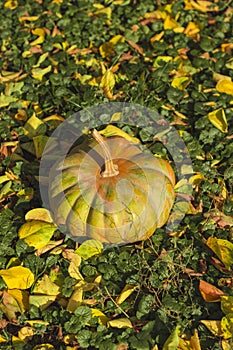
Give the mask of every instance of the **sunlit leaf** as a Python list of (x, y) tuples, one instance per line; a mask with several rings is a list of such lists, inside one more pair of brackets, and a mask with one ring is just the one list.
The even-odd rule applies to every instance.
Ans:
[(117, 318), (119, 319), (114, 319), (107, 322), (107, 326), (109, 327), (118, 328), (133, 328), (133, 326), (131, 322), (128, 318)]
[(184, 0), (185, 4), (185, 10), (196, 10), (201, 12), (218, 11), (218, 7), (210, 1), (204, 0), (195, 0), (197, 1), (191, 0)]
[(113, 97), (112, 93), (115, 85), (115, 79), (114, 75), (111, 71), (110, 69), (107, 69), (105, 73), (103, 75), (101, 79), (100, 86), (103, 90), (105, 95), (110, 99), (114, 98)]
[(202, 280), (200, 280), (199, 287), (200, 292), (203, 298), (206, 302), (217, 302), (221, 301), (221, 296), (225, 295), (225, 293), (221, 291), (221, 290), (210, 284)]
[(233, 263), (233, 243), (229, 242), (231, 241), (220, 239), (218, 239), (214, 237), (209, 237), (206, 243), (208, 247), (212, 250), (223, 263), (226, 267), (226, 268), (230, 268), (230, 267)]
[(7, 290), (9, 291), (4, 291), (2, 296), (2, 300), (0, 306), (1, 311), (5, 314), (10, 321), (14, 319), (16, 319), (16, 313), (24, 314), (29, 308), (29, 304), (28, 293), (25, 291), (20, 290), (16, 289)]
[(101, 311), (97, 309), (93, 308), (91, 308), (92, 316), (92, 318), (97, 317), (98, 317), (98, 323), (101, 324), (106, 325), (109, 320), (109, 318)]
[(227, 314), (232, 313), (233, 315), (233, 296), (222, 296), (221, 299), (221, 308), (223, 312), (223, 313)]
[(38, 135), (33, 137), (33, 142), (35, 150), (36, 157), (37, 159), (41, 158), (42, 155), (47, 142), (48, 142), (49, 137), (45, 135)]
[(222, 336), (221, 323), (221, 321), (219, 320), (201, 320), (200, 322), (204, 324), (209, 330), (213, 335), (218, 337)]
[(45, 134), (47, 127), (46, 125), (41, 119), (37, 118), (35, 114), (33, 114), (27, 121), (25, 125), (24, 126), (24, 132), (27, 137), (31, 139), (35, 136)]
[(173, 331), (164, 344), (162, 350), (176, 350), (179, 344), (179, 338), (180, 330), (180, 326), (176, 326), (175, 330)]
[(53, 295), (57, 296), (60, 292), (60, 287), (51, 281), (48, 275), (44, 275), (41, 279), (38, 280), (33, 290), (33, 293), (36, 294)]
[(45, 32), (43, 28), (37, 28), (32, 30), (32, 34), (37, 35), (38, 37), (38, 38), (31, 42), (30, 45), (33, 46), (41, 44), (44, 42), (45, 34)]
[(229, 132), (228, 131), (228, 126), (226, 118), (224, 109), (222, 108), (220, 108), (216, 110), (211, 112), (208, 114), (208, 118), (213, 125), (222, 132), (225, 133)]
[(18, 1), (16, 0), (9, 0), (5, 2), (4, 7), (7, 8), (11, 9), (12, 10), (16, 8), (17, 8), (18, 4)]
[(1, 93), (0, 96), (0, 107), (5, 107), (9, 105), (11, 103), (17, 101), (17, 98), (12, 96), (6, 96), (5, 94)]
[(37, 345), (35, 347), (34, 346), (32, 350), (55, 350), (54, 346), (50, 344), (46, 343), (47, 344), (43, 344)]
[(99, 241), (97, 240), (91, 239), (82, 243), (79, 247), (75, 252), (77, 254), (86, 260), (93, 256), (98, 255), (102, 252), (103, 248), (103, 244)]
[(19, 339), (23, 341), (28, 341), (32, 338), (34, 334), (34, 330), (30, 327), (28, 326), (24, 326), (26, 327), (23, 327), (19, 330), (18, 335)]
[(184, 90), (186, 88), (190, 81), (190, 78), (188, 77), (176, 77), (174, 78), (173, 79), (171, 85), (172, 87), (177, 88), (181, 90)]
[(47, 245), (52, 237), (57, 228), (53, 224), (44, 222), (42, 221), (35, 220), (31, 220), (22, 225), (19, 230), (18, 235), (19, 233), (19, 238), (23, 239), (29, 246), (33, 246), (36, 249), (40, 249)]
[(7, 341), (1, 334), (0, 337), (0, 343), (3, 343)]
[(223, 79), (218, 81), (216, 86), (216, 90), (219, 92), (228, 94), (233, 95), (233, 82), (227, 79)]
[(67, 305), (67, 309), (69, 312), (73, 312), (75, 311), (77, 307), (81, 305), (83, 300), (83, 289), (81, 288), (77, 288), (79, 289), (74, 290), (71, 297), (70, 298)]
[(43, 80), (43, 76), (50, 72), (52, 68), (52, 67), (50, 64), (48, 67), (44, 68), (33, 68), (31, 72), (33, 78), (38, 80), (41, 81)]
[(54, 295), (30, 295), (29, 297), (29, 301), (30, 305), (34, 305), (42, 310), (44, 310), (56, 300), (56, 296)]
[(34, 281), (34, 276), (32, 272), (27, 268), (20, 266), (14, 266), (16, 267), (12, 267), (7, 270), (0, 270), (0, 275), (3, 279), (9, 289), (26, 289), (30, 288)]
[(117, 127), (113, 125), (108, 125), (107, 127), (102, 130), (99, 131), (99, 133), (106, 137), (119, 136), (124, 138), (135, 143), (140, 143), (140, 140), (138, 138), (131, 136), (122, 130)]
[(124, 302), (138, 287), (136, 286), (134, 286), (127, 284), (125, 286), (116, 300), (117, 303), (120, 304)]
[(43, 221), (49, 223), (53, 223), (53, 221), (49, 211), (47, 209), (43, 208), (36, 208), (31, 210), (26, 213), (25, 218), (26, 221), (35, 220)]
[(233, 332), (233, 313), (230, 313), (223, 317), (221, 321), (221, 327), (224, 339), (227, 339), (232, 338)]

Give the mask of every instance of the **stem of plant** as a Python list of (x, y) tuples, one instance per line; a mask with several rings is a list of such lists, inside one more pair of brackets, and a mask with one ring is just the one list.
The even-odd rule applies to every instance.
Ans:
[(114, 164), (112, 159), (109, 147), (106, 142), (105, 140), (99, 132), (95, 129), (92, 131), (92, 135), (101, 147), (104, 155), (105, 164), (105, 168), (103, 172), (101, 173), (102, 177), (110, 177), (117, 176), (119, 173), (117, 165)]

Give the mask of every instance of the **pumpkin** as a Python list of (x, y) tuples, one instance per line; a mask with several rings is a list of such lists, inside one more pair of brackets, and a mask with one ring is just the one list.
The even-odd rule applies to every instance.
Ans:
[(149, 153), (144, 152), (134, 144), (123, 137), (116, 136), (105, 138), (97, 130), (93, 130), (91, 139), (73, 149), (67, 156), (63, 162), (58, 164), (53, 172), (53, 178), (50, 185), (50, 207), (54, 220), (58, 226), (64, 225), (71, 234), (74, 239), (81, 240), (85, 238), (96, 239), (104, 243), (124, 244), (146, 239), (153, 234), (156, 229), (164, 225), (168, 219), (170, 211), (174, 202), (174, 193), (175, 177), (173, 169), (167, 161), (156, 157)]

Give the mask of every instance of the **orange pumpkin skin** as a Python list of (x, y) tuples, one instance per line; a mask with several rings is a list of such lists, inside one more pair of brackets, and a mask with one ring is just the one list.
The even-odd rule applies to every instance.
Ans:
[(114, 166), (118, 170), (115, 175), (103, 177), (103, 169), (96, 159), (105, 159), (105, 167), (106, 160), (102, 145), (98, 144), (95, 140), (91, 140), (88, 145), (92, 151), (86, 154), (81, 145), (75, 149), (67, 157), (64, 162), (57, 167), (54, 180), (50, 186), (50, 198), (51, 209), (55, 222), (59, 225), (65, 225), (74, 238), (87, 237), (107, 243), (124, 244), (146, 239), (154, 233), (155, 229), (164, 225), (168, 219), (175, 196), (174, 192), (175, 176), (173, 170), (167, 161), (155, 157), (151, 154), (145, 154), (137, 147), (122, 137), (110, 137), (102, 141), (108, 146)]

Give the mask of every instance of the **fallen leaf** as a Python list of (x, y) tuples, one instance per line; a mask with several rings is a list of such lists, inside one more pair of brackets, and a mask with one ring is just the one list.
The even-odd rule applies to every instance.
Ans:
[(131, 322), (128, 318), (117, 318), (119, 319), (114, 319), (107, 322), (107, 326), (109, 327), (118, 328), (133, 328), (133, 326)]
[(86, 260), (93, 256), (98, 255), (102, 252), (103, 248), (103, 244), (99, 241), (94, 239), (89, 239), (81, 244), (77, 250), (74, 252), (77, 254), (85, 260)]
[(41, 81), (43, 80), (43, 76), (50, 72), (52, 68), (52, 67), (50, 64), (48, 67), (44, 68), (34, 68), (31, 70), (32, 76), (33, 78), (38, 80)]
[(27, 289), (31, 287), (34, 282), (34, 276), (32, 272), (27, 268), (20, 266), (16, 266), (10, 268), (6, 270), (0, 270), (0, 275), (3, 279), (9, 289)]
[(50, 280), (49, 276), (48, 275), (44, 275), (41, 279), (38, 280), (33, 290), (33, 293), (36, 294), (40, 294), (52, 296), (57, 296), (60, 292), (60, 287)]
[(229, 314), (228, 314), (221, 319), (221, 327), (224, 339), (232, 339), (233, 329), (233, 313)]
[(28, 245), (33, 247), (36, 249), (40, 249), (47, 245), (52, 237), (57, 228), (54, 224), (37, 220), (30, 220), (32, 221), (28, 221), (21, 226), (18, 232), (19, 238), (24, 240)]
[(97, 309), (93, 308), (91, 308), (92, 316), (92, 318), (97, 317), (98, 317), (98, 323), (104, 325), (108, 324), (107, 323), (110, 319), (101, 311)]
[(10, 8), (8, 9), (15, 10), (13, 9), (17, 8), (18, 4), (18, 1), (16, 0), (9, 0), (5, 2), (4, 7), (6, 8)]
[(212, 334), (217, 337), (221, 337), (222, 335), (221, 325), (221, 321), (219, 320), (201, 320), (200, 322), (205, 325)]
[(231, 314), (229, 313), (233, 314), (233, 296), (229, 296), (225, 295), (221, 297), (221, 308), (222, 312), (226, 314)]
[(214, 237), (209, 237), (207, 241), (206, 240), (206, 245), (212, 250), (228, 269), (230, 268), (233, 263), (233, 243), (229, 242), (231, 241), (220, 239), (218, 239)]
[(178, 348), (179, 342), (180, 326), (176, 326), (176, 327), (169, 337), (168, 338), (164, 344), (162, 350), (174, 350)]
[(125, 286), (116, 300), (116, 303), (119, 304), (123, 303), (138, 287), (139, 286), (134, 286), (127, 284)]
[(140, 140), (138, 138), (131, 136), (122, 130), (117, 127), (113, 125), (108, 125), (107, 127), (102, 130), (99, 131), (100, 134), (106, 137), (119, 136), (124, 138), (129, 141), (136, 143), (140, 143)]
[(112, 92), (113, 94), (113, 89), (115, 85), (115, 77), (113, 73), (112, 73), (110, 69), (107, 69), (103, 75), (101, 79), (100, 86), (103, 90), (105, 95), (110, 99), (114, 98), (113, 97)]
[(224, 296), (225, 294), (224, 292), (212, 285), (202, 280), (200, 280), (199, 287), (200, 292), (203, 298), (206, 302), (217, 302), (221, 301), (221, 296)]
[(36, 35), (39, 37), (30, 43), (31, 46), (35, 46), (43, 43), (45, 38), (45, 32), (43, 28), (36, 28), (32, 30), (32, 34)]
[(233, 82), (228, 80), (229, 79), (218, 80), (216, 87), (216, 90), (219, 92), (228, 94), (233, 95)]
[(53, 223), (53, 221), (49, 211), (47, 209), (43, 208), (36, 208), (27, 212), (25, 216), (25, 220), (28, 221), (33, 220), (37, 220), (49, 223)]
[(219, 130), (224, 133), (227, 133), (228, 131), (228, 126), (226, 118), (224, 109), (222, 108), (220, 108), (216, 110), (211, 112), (208, 114), (208, 118), (213, 125)]

